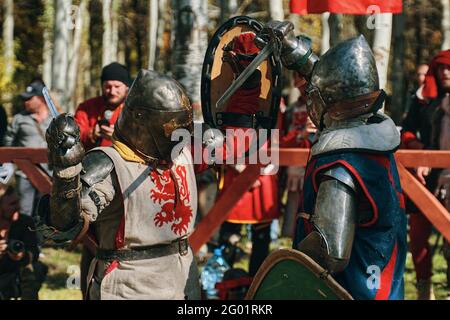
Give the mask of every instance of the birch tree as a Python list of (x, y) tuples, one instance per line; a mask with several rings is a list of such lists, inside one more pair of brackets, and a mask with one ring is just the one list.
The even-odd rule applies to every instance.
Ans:
[(342, 41), (343, 19), (342, 14), (337, 14), (331, 13), (329, 16), (328, 21), (330, 33), (330, 37), (329, 46), (333, 47)]
[(52, 65), (53, 43), (54, 13), (53, 0), (43, 0), (44, 12), (42, 22), (42, 26), (44, 30), (43, 35), (43, 69), (42, 74), (43, 80), (48, 87), (52, 88)]
[(158, 30), (158, 10), (159, 12), (158, 4), (158, 0), (150, 0), (149, 3), (149, 40), (149, 54), (148, 69), (154, 70), (155, 66), (155, 62), (157, 46)]
[(442, 45), (441, 49), (444, 50), (450, 49), (450, 0), (441, 0), (442, 6), (442, 15), (443, 13), (442, 20), (442, 28), (443, 38)]
[(74, 13), (72, 26), (74, 30), (73, 39), (70, 43), (69, 50), (69, 60), (67, 76), (68, 75), (66, 92), (70, 100), (69, 105), (69, 109), (74, 109), (75, 105), (74, 97), (77, 80), (78, 71), (79, 64), (80, 50), (82, 35), (84, 28), (84, 23), (86, 23), (86, 17), (88, 16), (87, 9), (87, 0), (81, 0), (79, 5), (76, 9)]
[(103, 30), (102, 53), (102, 67), (114, 61), (117, 61), (118, 35), (118, 12), (120, 4), (120, 0), (102, 0), (102, 12), (104, 31)]
[(405, 37), (404, 33), (405, 21), (405, 15), (403, 12), (395, 15), (393, 19), (393, 56), (392, 77), (392, 81), (395, 85), (392, 86), (392, 104), (391, 113), (393, 120), (398, 124), (401, 120), (404, 109), (406, 93), (405, 78), (405, 72), (404, 68), (405, 62)]
[(156, 71), (162, 72), (166, 72), (166, 67), (165, 69), (166, 61), (165, 57), (166, 49), (167, 44), (171, 41), (166, 41), (164, 36), (166, 31), (166, 26), (167, 22), (171, 20), (168, 13), (168, 8), (169, 4), (168, 0), (159, 0), (158, 13), (157, 41), (156, 56), (159, 58), (155, 60), (154, 66)]
[(68, 111), (68, 98), (66, 90), (67, 86), (67, 74), (68, 70), (69, 54), (68, 50), (69, 46), (70, 28), (71, 22), (69, 12), (70, 12), (71, 0), (57, 0), (54, 5), (55, 9), (54, 36), (54, 46), (52, 62), (52, 89), (60, 105), (66, 110), (63, 111)]
[(4, 64), (5, 62), (4, 71), (4, 79), (8, 82), (12, 81), (12, 79), (14, 72), (14, 5), (13, 0), (4, 0), (3, 7), (4, 12), (3, 33), (3, 46)]
[(323, 55), (330, 47), (330, 26), (328, 21), (329, 21), (330, 14), (331, 13), (327, 12), (321, 15), (322, 25), (322, 29), (321, 48), (321, 55)]
[(269, 7), (270, 19), (275, 20), (282, 21), (284, 20), (284, 16), (283, 1), (279, 0), (270, 0), (269, 3)]
[(220, 0), (220, 23), (223, 23), (232, 17), (236, 12), (238, 8), (237, 0)]
[(392, 13), (380, 13), (375, 15), (375, 32), (373, 46), (373, 51), (375, 58), (377, 66), (379, 77), (380, 89), (386, 88), (387, 79), (388, 71), (388, 67), (390, 52), (391, 41), (392, 27)]
[(199, 108), (200, 96), (201, 73), (204, 57), (208, 42), (207, 34), (208, 26), (208, 15), (207, 8), (208, 2), (205, 0), (173, 0), (173, 8), (174, 38), (172, 71), (174, 77), (185, 87), (194, 106), (195, 116), (198, 120), (201, 115)]

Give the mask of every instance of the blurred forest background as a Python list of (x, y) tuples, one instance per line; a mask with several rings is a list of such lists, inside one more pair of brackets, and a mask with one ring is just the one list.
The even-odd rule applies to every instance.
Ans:
[[(0, 97), (10, 116), (22, 106), (17, 96), (29, 82), (36, 78), (42, 78), (55, 94), (64, 111), (73, 111), (77, 104), (100, 93), (100, 68), (112, 61), (118, 61), (126, 65), (134, 76), (140, 68), (148, 68), (172, 75), (186, 87), (193, 103), (199, 102), (200, 75), (204, 56), (209, 39), (220, 24), (235, 15), (248, 15), (264, 23), (271, 19), (288, 19), (295, 23), (297, 34), (305, 34), (313, 40), (315, 51), (319, 54), (338, 42), (361, 33), (373, 44), (377, 29), (370, 27), (372, 16), (327, 14), (302, 16), (289, 14), (289, 0), (71, 0), (0, 0), (0, 24), (2, 39), (0, 46)], [(387, 26), (378, 33), (388, 44), (381, 54), (387, 54), (387, 77), (382, 82), (389, 95), (386, 109), (398, 124), (407, 106), (408, 98), (414, 86), (415, 67), (419, 64), (428, 62), (439, 50), (450, 47), (450, 0), (403, 0), (403, 14), (393, 14)], [(290, 74), (286, 71), (285, 84), (286, 97), (290, 92)], [(295, 93), (289, 99), (295, 99)]]

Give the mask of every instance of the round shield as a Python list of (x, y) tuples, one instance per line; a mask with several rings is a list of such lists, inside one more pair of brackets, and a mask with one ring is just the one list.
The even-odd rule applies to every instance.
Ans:
[[(212, 127), (221, 129), (228, 125), (239, 127), (250, 127), (251, 120), (254, 119), (252, 128), (259, 128), (272, 129), (276, 127), (278, 110), (281, 96), (281, 63), (271, 54), (258, 68), (261, 74), (260, 89), (259, 97), (257, 97), (257, 113), (250, 112), (244, 116), (233, 114), (227, 114), (225, 107), (226, 103), (218, 111), (216, 104), (233, 82), (235, 77), (233, 70), (229, 63), (223, 61), (225, 50), (236, 36), (246, 32), (252, 32), (257, 33), (264, 27), (258, 21), (246, 16), (238, 16), (229, 20), (219, 27), (210, 41), (205, 57), (202, 73), (202, 78), (201, 95), (203, 116), (206, 123)], [(235, 120), (240, 124), (232, 124)]]
[(309, 257), (303, 253), (299, 251), (291, 249), (280, 249), (269, 255), (263, 263), (255, 276), (247, 295), (246, 299), (253, 300), (353, 300), (352, 296), (332, 278), (330, 274)]

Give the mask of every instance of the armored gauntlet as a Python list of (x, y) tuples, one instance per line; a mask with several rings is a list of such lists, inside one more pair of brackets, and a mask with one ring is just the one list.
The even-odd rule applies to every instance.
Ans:
[(62, 114), (52, 121), (46, 133), (46, 138), (48, 145), (48, 153), (49, 163), (54, 167), (52, 194), (50, 200), (50, 216), (46, 222), (60, 231), (64, 231), (81, 228), (79, 224), (83, 221), (80, 216), (81, 211), (80, 200), (80, 196), (81, 186), (80, 182), (81, 162), (85, 154), (84, 149), (80, 141), (80, 131), (72, 115)]
[(283, 64), (288, 69), (297, 71), (306, 78), (309, 78), (312, 72), (314, 65), (318, 59), (318, 58), (312, 51), (310, 39), (303, 36), (295, 37), (293, 30), (295, 25), (288, 21), (270, 21), (265, 26), (256, 36), (255, 43), (259, 48), (263, 48), (269, 41), (275, 41), (280, 49), (280, 57)]

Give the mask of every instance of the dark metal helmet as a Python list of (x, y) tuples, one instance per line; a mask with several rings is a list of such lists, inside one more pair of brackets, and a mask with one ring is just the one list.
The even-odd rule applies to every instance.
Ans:
[(146, 70), (142, 69), (134, 81), (126, 99), (124, 108), (115, 126), (115, 134), (117, 138), (146, 160), (150, 162), (160, 160), (171, 161), (171, 150), (179, 141), (171, 141), (171, 136), (173, 131), (180, 128), (185, 128), (192, 132), (193, 118), (193, 113), (189, 99), (184, 89), (178, 82), (171, 78), (150, 70)]
[(324, 114), (328, 112), (332, 119), (339, 120), (350, 118), (373, 111), (374, 102), (380, 94), (379, 87), (379, 79), (375, 60), (372, 51), (363, 35), (344, 41), (327, 51), (314, 66), (309, 84), (306, 90), (308, 97), (307, 105), (310, 117), (318, 127)]

